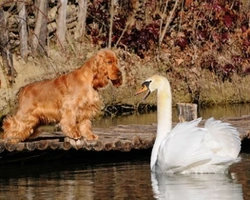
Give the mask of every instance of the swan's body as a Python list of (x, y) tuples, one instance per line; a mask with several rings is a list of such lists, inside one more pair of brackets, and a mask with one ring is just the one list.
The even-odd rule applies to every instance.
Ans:
[(241, 142), (238, 131), (228, 123), (225, 123), (211, 118), (207, 120), (203, 128), (198, 127), (201, 118), (188, 122), (178, 123), (172, 130), (172, 100), (170, 84), (165, 77), (159, 75), (155, 75), (143, 82), (143, 90), (136, 92), (138, 94), (146, 90), (150, 92), (157, 90), (157, 136), (152, 150), (150, 167), (152, 172), (181, 173), (222, 173), (227, 172), (228, 167), (233, 163), (239, 160), (238, 156), (241, 148)]

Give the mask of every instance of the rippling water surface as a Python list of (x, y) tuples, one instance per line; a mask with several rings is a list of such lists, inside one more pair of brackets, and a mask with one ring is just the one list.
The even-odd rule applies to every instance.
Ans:
[[(232, 166), (229, 174), (210, 174), (176, 175), (164, 175), (156, 176), (150, 172), (149, 162), (150, 152), (146, 152), (141, 155), (133, 156), (127, 155), (124, 159), (121, 155), (119, 159), (112, 158), (112, 154), (105, 162), (105, 157), (100, 160), (97, 158), (92, 158), (93, 162), (84, 162), (83, 158), (66, 159), (56, 162), (49, 161), (41, 163), (35, 163), (20, 165), (20, 164), (0, 166), (0, 200), (19, 199), (23, 200), (27, 199), (32, 200), (55, 200), (53, 199), (68, 200), (74, 199), (93, 200), (126, 199), (130, 200), (137, 199), (152, 199), (195, 200), (221, 200), (226, 199), (231, 200), (250, 199), (250, 154), (241, 153), (242, 160), (238, 163)], [(145, 124), (156, 123), (156, 113), (149, 113), (148, 115), (120, 117), (113, 119), (105, 119), (97, 122), (93, 125), (101, 127), (119, 124)], [(213, 116), (220, 118), (231, 116), (238, 116), (250, 114), (249, 107), (226, 109), (221, 109), (217, 108), (217, 112), (213, 111), (200, 111), (200, 115), (206, 118)]]
[(150, 173), (149, 166), (149, 161), (147, 157), (139, 159), (121, 162), (113, 162), (102, 164), (85, 164), (79, 161), (75, 161), (58, 163), (44, 163), (38, 165), (34, 164), (19, 166), (9, 166), (5, 168), (1, 168), (0, 183), (0, 199), (32, 199), (41, 200), (46, 199), (50, 200), (55, 199), (65, 200), (72, 199), (96, 200), (115, 199), (150, 199), (195, 200), (221, 200), (225, 199), (229, 200), (250, 199), (250, 187), (249, 183), (250, 179), (250, 159), (248, 154), (242, 154), (242, 161), (232, 167), (229, 174), (203, 174), (181, 175), (164, 175), (156, 176)]

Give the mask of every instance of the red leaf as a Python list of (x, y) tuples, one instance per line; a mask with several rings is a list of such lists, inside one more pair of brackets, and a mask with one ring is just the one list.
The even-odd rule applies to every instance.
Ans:
[(228, 14), (224, 16), (224, 23), (228, 28), (232, 25), (233, 21), (233, 17)]

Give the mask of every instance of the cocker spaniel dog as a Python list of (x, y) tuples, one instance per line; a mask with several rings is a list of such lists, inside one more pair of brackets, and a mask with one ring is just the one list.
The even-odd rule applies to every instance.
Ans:
[(91, 119), (100, 111), (101, 103), (98, 92), (98, 89), (106, 86), (110, 82), (117, 87), (122, 84), (122, 74), (118, 67), (118, 59), (113, 51), (106, 49), (102, 49), (89, 59), (86, 62), (83, 66), (69, 73), (50, 80), (46, 80), (29, 84), (22, 88), (19, 93), (18, 100), (18, 110), (14, 116), (8, 116), (4, 119), (3, 124), (4, 133), (2, 138), (13, 143), (17, 143), (25, 140), (33, 135), (37, 135), (36, 129), (40, 123), (59, 122), (61, 128), (64, 134), (70, 138), (75, 139), (85, 138), (88, 140), (95, 140), (99, 137), (92, 132)]

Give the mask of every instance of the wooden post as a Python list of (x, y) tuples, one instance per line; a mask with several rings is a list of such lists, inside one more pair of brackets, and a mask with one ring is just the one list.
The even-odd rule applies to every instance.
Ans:
[(5, 68), (5, 73), (7, 74), (7, 78), (11, 86), (17, 74), (16, 70), (14, 68), (13, 63), (13, 59), (12, 54), (10, 51), (9, 36), (9, 32), (8, 32), (6, 19), (5, 17), (3, 8), (0, 7), (0, 51), (2, 56), (3, 66), (4, 70)]
[(39, 54), (42, 55), (47, 55), (47, 51), (46, 47), (47, 41), (47, 23), (48, 5), (48, 1), (42, 0), (37, 0), (36, 3), (38, 11), (37, 13), (34, 34), (32, 42), (32, 47), (34, 52)]
[(179, 120), (180, 122), (189, 121), (193, 120), (197, 118), (197, 104), (187, 103), (177, 103), (178, 113)]
[(19, 29), (20, 47), (20, 51), (22, 58), (26, 61), (27, 61), (28, 55), (28, 40), (27, 23), (27, 17), (25, 3), (23, 2), (19, 2), (21, 3), (17, 3), (19, 12)]
[(86, 30), (86, 23), (87, 11), (87, 7), (88, 3), (87, 5), (88, 0), (78, 0), (79, 7), (78, 8), (78, 18), (77, 22), (75, 36), (74, 34), (75, 39), (82, 41), (84, 35)]
[(58, 13), (57, 30), (57, 41), (60, 46), (64, 46), (65, 45), (66, 37), (66, 32), (67, 28), (66, 23), (67, 4), (68, 1), (66, 0), (59, 0), (59, 6)]

